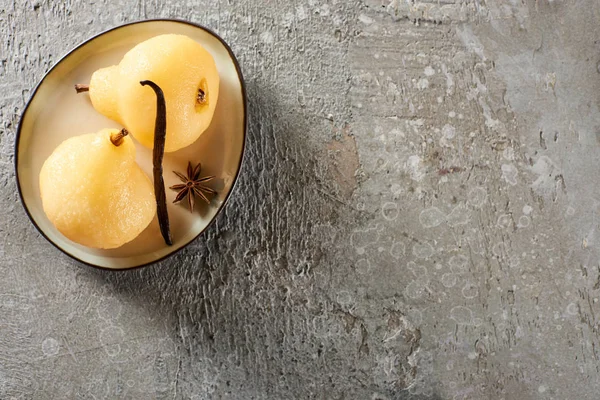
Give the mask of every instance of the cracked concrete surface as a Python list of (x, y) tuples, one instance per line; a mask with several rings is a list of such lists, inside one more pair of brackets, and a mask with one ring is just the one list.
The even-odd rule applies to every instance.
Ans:
[[(600, 3), (594, 0), (361, 0), (117, 1), (74, 2), (0, 0), (0, 273), (0, 399), (106, 398), (167, 399), (597, 399), (600, 392), (600, 278), (598, 221), (600, 190), (594, 183), (598, 174), (600, 66)], [(231, 202), (210, 231), (175, 257), (143, 270), (115, 273), (89, 269), (59, 253), (36, 232), (19, 203), (13, 173), (13, 147), (18, 119), (35, 83), (66, 51), (95, 33), (125, 22), (154, 17), (183, 18), (212, 27), (230, 43), (242, 64), (250, 97), (250, 125), (246, 163)]]

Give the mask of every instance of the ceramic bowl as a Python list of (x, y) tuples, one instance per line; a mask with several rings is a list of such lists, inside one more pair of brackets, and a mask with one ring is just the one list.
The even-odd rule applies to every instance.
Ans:
[[(127, 269), (147, 265), (168, 257), (184, 247), (205, 231), (224, 206), (232, 191), (240, 170), (244, 151), (247, 122), (246, 96), (242, 74), (238, 63), (230, 48), (217, 34), (202, 26), (179, 20), (146, 20), (116, 27), (87, 40), (63, 57), (40, 81), (25, 108), (18, 127), (15, 152), (16, 176), (21, 200), (32, 222), (45, 238), (67, 255), (88, 265), (109, 269)], [(173, 245), (166, 246), (160, 234), (157, 219), (137, 238), (117, 249), (101, 250), (84, 247), (69, 240), (56, 230), (43, 211), (39, 188), (39, 173), (42, 165), (54, 149), (68, 137), (95, 132), (103, 128), (120, 128), (118, 124), (95, 111), (87, 94), (75, 94), (74, 83), (88, 83), (94, 70), (118, 63), (124, 54), (135, 45), (154, 36), (169, 33), (187, 35), (204, 46), (214, 57), (220, 76), (219, 100), (210, 126), (195, 143), (176, 152), (165, 154), (163, 165)], [(219, 192), (209, 205), (198, 200), (193, 214), (186, 208), (186, 204), (172, 204), (176, 194), (167, 187), (180, 182), (172, 171), (185, 172), (188, 161), (202, 164), (203, 175), (216, 175), (213, 187)], [(148, 175), (152, 177), (152, 152), (136, 142), (137, 162)]]

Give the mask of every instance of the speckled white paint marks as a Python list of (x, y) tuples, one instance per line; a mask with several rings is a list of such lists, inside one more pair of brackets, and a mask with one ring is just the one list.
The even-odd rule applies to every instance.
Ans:
[(440, 225), (445, 219), (445, 214), (436, 207), (432, 207), (421, 211), (419, 216), (419, 220), (423, 227), (428, 228), (432, 228)]
[(324, 17), (326, 17), (330, 15), (330, 5), (328, 4), (323, 4), (317, 8), (315, 8), (315, 13), (319, 14)]
[(415, 326), (419, 326), (423, 321), (423, 314), (419, 309), (413, 308), (408, 313), (409, 320), (412, 325)]
[(514, 186), (518, 184), (517, 178), (518, 172), (516, 168), (513, 164), (503, 164), (501, 167), (502, 174), (502, 178), (508, 183), (512, 186)]
[(421, 265), (418, 265), (413, 262), (409, 262), (407, 266), (407, 267), (417, 279), (421, 280), (425, 280), (428, 279), (428, 273), (427, 268)]
[(447, 139), (448, 140), (453, 139), (456, 135), (456, 131), (455, 127), (449, 124), (447, 124), (443, 126), (442, 131), (443, 138)]
[(348, 306), (352, 304), (353, 303), (353, 299), (351, 295), (348, 291), (344, 290), (342, 290), (337, 293), (336, 299), (339, 304), (343, 306)]
[(454, 273), (458, 273), (465, 272), (467, 269), (468, 258), (464, 255), (460, 254), (461, 255), (457, 255), (453, 256), (449, 259), (448, 264), (450, 265), (451, 269)]
[(266, 32), (262, 32), (259, 36), (261, 42), (265, 44), (271, 44), (274, 42), (274, 38), (273, 33), (269, 31), (264, 31)]
[(460, 325), (473, 326), (478, 326), (482, 323), (481, 319), (475, 317), (472, 310), (470, 308), (462, 306), (456, 306), (451, 309), (450, 318)]
[(408, 297), (413, 299), (417, 299), (421, 298), (426, 291), (429, 283), (429, 278), (427, 269), (423, 266), (417, 265), (413, 262), (409, 262), (407, 267), (412, 273), (416, 279), (409, 283), (404, 290), (404, 294)]
[(289, 11), (284, 14), (283, 13), (281, 24), (284, 27), (290, 30), (295, 20), (295, 14)]
[(48, 357), (54, 356), (57, 355), (60, 349), (60, 345), (58, 341), (51, 337), (47, 337), (49, 338), (44, 339), (41, 346), (43, 354)]
[(363, 258), (356, 261), (355, 267), (357, 272), (362, 275), (367, 275), (371, 272), (371, 268), (372, 269), (370, 260), (365, 258)]
[(520, 217), (519, 218), (517, 225), (518, 228), (526, 228), (530, 226), (531, 222), (531, 221), (530, 217), (524, 215)]
[(394, 220), (398, 217), (399, 213), (398, 206), (396, 203), (392, 202), (387, 202), (383, 204), (381, 212), (383, 217), (387, 220), (389, 221), (393, 221)]
[(407, 160), (405, 164), (405, 169), (408, 174), (412, 180), (416, 181), (420, 181), (424, 178), (425, 174), (424, 165), (423, 167), (422, 159), (417, 155), (411, 155)]
[(456, 227), (468, 224), (470, 220), (470, 210), (463, 204), (459, 204), (451, 210), (451, 211), (448, 215), (444, 215), (444, 213), (436, 207), (431, 207), (420, 212), (419, 220), (423, 227), (428, 228), (432, 228), (438, 226), (443, 222), (446, 222), (449, 227)]
[(519, 257), (515, 255), (513, 255), (509, 257), (508, 264), (510, 268), (516, 268), (520, 265), (521, 261)]
[(446, 217), (447, 224), (451, 227), (457, 227), (462, 225), (466, 225), (470, 219), (470, 213), (468, 209), (463, 205), (459, 205), (452, 209), (451, 213)]
[(467, 199), (467, 204), (475, 208), (480, 208), (486, 203), (487, 199), (487, 192), (485, 188), (481, 187), (475, 187), (470, 189), (467, 195), (468, 201)]
[(515, 157), (514, 150), (512, 147), (507, 147), (507, 148), (503, 150), (502, 154), (504, 159), (508, 161), (514, 161)]
[(374, 392), (371, 397), (371, 400), (388, 400), (390, 399), (386, 396), (380, 393), (376, 392)]
[(307, 14), (306, 10), (303, 5), (299, 5), (296, 9), (296, 14), (299, 21), (303, 21), (307, 18)]
[(414, 280), (407, 285), (404, 291), (404, 295), (412, 299), (418, 299), (422, 297), (426, 290), (426, 289), (425, 285), (421, 282), (417, 280)]
[(531, 168), (531, 170), (537, 177), (531, 186), (536, 194), (547, 197), (555, 196), (557, 189), (561, 184), (564, 185), (564, 180), (562, 180), (562, 175), (561, 170), (558, 165), (547, 156), (540, 156)]
[(115, 320), (121, 314), (123, 305), (119, 300), (114, 297), (110, 296), (111, 297), (105, 297), (101, 299), (98, 305), (97, 310), (98, 317), (108, 323), (109, 322)]
[(484, 47), (478, 38), (474, 33), (471, 27), (467, 25), (463, 25), (456, 29), (458, 36), (469, 51), (479, 56), (481, 60), (485, 61), (486, 59), (484, 52)]
[(403, 186), (399, 184), (395, 183), (393, 183), (390, 188), (390, 193), (396, 198), (400, 195), (405, 192), (405, 190)]
[(426, 259), (430, 257), (434, 254), (434, 249), (432, 245), (426, 242), (423, 243), (418, 243), (413, 246), (413, 256), (414, 254), (416, 258)]
[(358, 254), (364, 254), (366, 247), (375, 243), (379, 240), (380, 232), (380, 228), (377, 224), (376, 226), (364, 229), (365, 230), (357, 229), (351, 234), (350, 239), (351, 244)]
[(470, 282), (467, 282), (463, 287), (461, 291), (464, 298), (468, 299), (472, 299), (478, 296), (479, 293), (478, 288), (476, 285)]
[(124, 339), (125, 335), (122, 327), (110, 325), (101, 330), (98, 335), (98, 339), (104, 350), (106, 354), (110, 357), (114, 357), (118, 356), (121, 352), (121, 347), (120, 343), (122, 343)]
[(455, 286), (456, 285), (458, 281), (458, 277), (456, 274), (452, 273), (446, 273), (442, 275), (441, 280), (442, 285), (447, 288), (451, 288)]
[(454, 126), (450, 124), (447, 124), (442, 127), (441, 132), (442, 135), (439, 141), (440, 146), (445, 147), (452, 147), (451, 141), (453, 140), (456, 135), (456, 130)]
[(420, 128), (424, 126), (425, 125), (425, 121), (421, 118), (417, 118), (419, 119), (410, 120), (408, 121), (408, 125), (414, 133), (418, 133), (420, 132)]
[(512, 222), (512, 217), (508, 214), (501, 214), (498, 218), (497, 223), (496, 223), (498, 227), (502, 229), (506, 229), (512, 226), (513, 220)]
[(428, 88), (429, 88), (429, 80), (425, 78), (422, 78), (418, 80), (413, 81), (415, 82), (415, 88), (419, 90), (424, 90)]
[(358, 17), (358, 20), (362, 23), (366, 25), (369, 25), (373, 23), (374, 21), (372, 18), (364, 14), (360, 14)]
[(506, 244), (505, 246), (504, 242), (499, 242), (495, 244), (494, 244), (492, 248), (492, 254), (497, 257), (503, 257), (506, 253), (505, 248), (506, 250)]
[(396, 259), (398, 259), (403, 256), (405, 255), (406, 249), (405, 243), (399, 241), (395, 241), (392, 245), (390, 249), (390, 255)]
[(435, 69), (431, 66), (427, 66), (424, 70), (424, 74), (429, 77), (435, 75)]
[(446, 94), (451, 96), (454, 92), (455, 86), (453, 74), (449, 72), (448, 68), (446, 64), (442, 64), (442, 72), (445, 76), (446, 78)]

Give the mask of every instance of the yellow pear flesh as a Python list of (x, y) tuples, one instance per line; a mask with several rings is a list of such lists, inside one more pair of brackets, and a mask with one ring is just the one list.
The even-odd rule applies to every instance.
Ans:
[(125, 126), (138, 141), (148, 148), (153, 148), (154, 128), (156, 113), (156, 96), (152, 89), (140, 85), (140, 81), (151, 80), (161, 87), (165, 96), (167, 112), (167, 129), (165, 151), (172, 152), (192, 144), (209, 126), (214, 114), (219, 94), (219, 76), (213, 57), (204, 47), (192, 39), (183, 35), (168, 34), (154, 37), (139, 44), (126, 53), (118, 65), (98, 70), (92, 75), (89, 90), (93, 106), (99, 112)]
[(119, 247), (135, 238), (150, 224), (156, 212), (156, 206), (152, 183), (135, 161), (135, 145), (129, 136), (121, 138), (119, 146), (112, 143), (111, 137), (119, 133), (119, 129), (104, 129), (97, 133), (78, 136), (67, 139), (57, 147), (43, 165), (40, 174), (40, 190), (43, 208), (48, 218), (60, 232), (70, 240), (88, 247), (109, 249)]

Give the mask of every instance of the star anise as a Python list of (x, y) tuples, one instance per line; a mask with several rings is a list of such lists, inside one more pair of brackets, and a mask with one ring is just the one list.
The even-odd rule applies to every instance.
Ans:
[(187, 169), (187, 176), (184, 175), (176, 171), (173, 171), (180, 179), (184, 183), (171, 186), (170, 189), (174, 190), (179, 192), (176, 197), (173, 203), (177, 203), (183, 200), (187, 196), (190, 212), (193, 212), (194, 204), (196, 195), (203, 199), (207, 204), (211, 203), (206, 194), (215, 195), (216, 191), (209, 187), (203, 184), (211, 180), (215, 177), (211, 176), (200, 178), (201, 166), (199, 162), (194, 169), (189, 161)]

